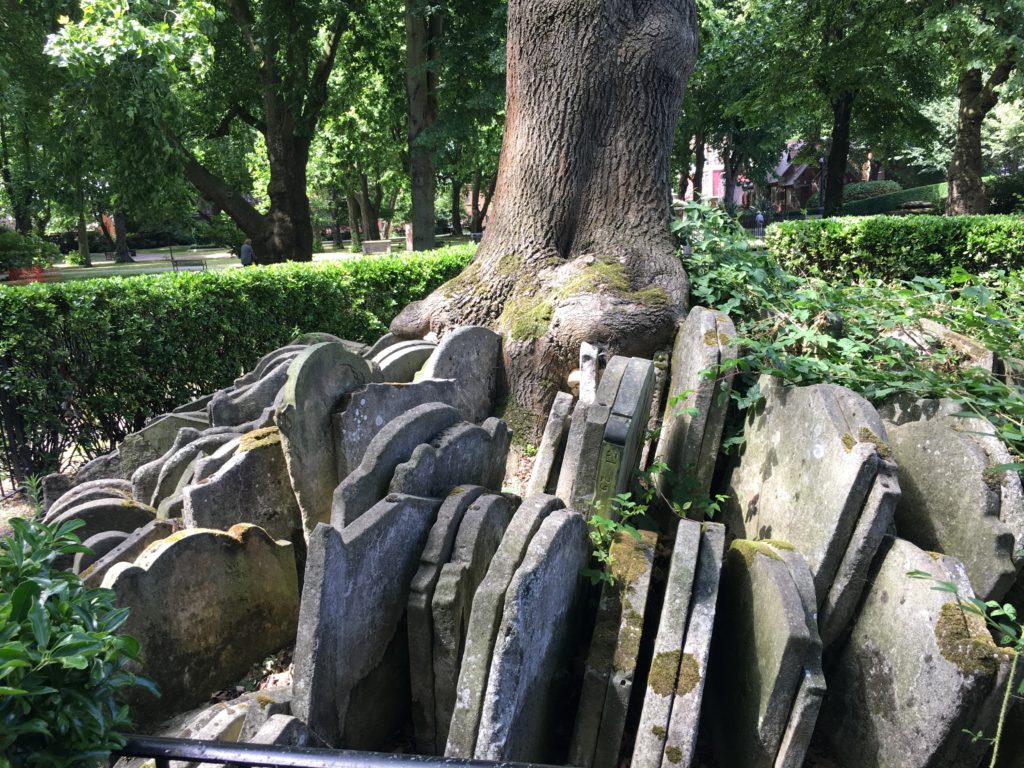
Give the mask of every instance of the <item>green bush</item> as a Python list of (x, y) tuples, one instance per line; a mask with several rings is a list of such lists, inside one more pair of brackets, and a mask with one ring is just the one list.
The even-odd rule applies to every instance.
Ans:
[(887, 213), (896, 209), (907, 203), (922, 201), (931, 203), (938, 207), (942, 207), (948, 195), (948, 184), (944, 183), (916, 187), (892, 193), (845, 203), (843, 207), (843, 214), (853, 216), (866, 216)]
[(766, 234), (765, 242), (772, 255), (787, 269), (830, 277), (849, 277), (861, 272), (884, 279), (910, 279), (916, 276), (941, 276), (958, 267), (973, 273), (994, 268), (1012, 269), (1024, 266), (1024, 218), (1011, 216), (932, 216), (894, 217), (879, 216), (875, 217), (850, 217), (777, 223), (770, 226)]
[(240, 228), (229, 218), (222, 213), (209, 219), (197, 223), (195, 231), (195, 243), (203, 245), (210, 245), (231, 250), (234, 254), (240, 252), (240, 248), (246, 237)]
[(120, 688), (140, 684), (153, 691), (151, 683), (130, 673), (129, 663), (138, 659), (139, 645), (132, 637), (115, 634), (127, 617), (127, 610), (114, 608), (112, 591), (86, 588), (76, 574), (52, 567), (57, 557), (87, 550), (72, 532), (85, 523), (73, 520), (56, 527), (14, 518), (10, 537), (0, 538), (0, 766), (48, 768), (93, 768), (124, 742), (118, 731), (130, 725), (128, 708), (117, 699)]
[(986, 190), (989, 201), (989, 213), (994, 214), (1024, 214), (1024, 172), (1011, 175), (997, 177), (986, 182)]
[(303, 332), (322, 331), (356, 341), (371, 342), (387, 331), (388, 323), (405, 304), (420, 298), (461, 271), (476, 249), (472, 244), (435, 251), (427, 255), (383, 257), (229, 270), (87, 280), (0, 288), (0, 408), (5, 441), (20, 457), (16, 460), (22, 473), (54, 470), (67, 447), (77, 443), (91, 456), (103, 452), (154, 415), (230, 383), (264, 354)]
[(24, 236), (14, 231), (0, 231), (0, 271), (5, 271), (13, 267), (23, 268), (33, 266), (50, 267), (59, 255), (59, 248), (55, 244), (47, 242), (34, 235)]
[[(889, 180), (879, 180), (877, 181), (855, 182), (845, 184), (843, 188), (843, 197), (844, 211), (847, 204), (853, 202), (896, 193), (902, 191), (902, 186), (897, 182)], [(818, 193), (814, 193), (808, 201), (806, 206), (808, 210), (817, 209), (820, 205), (818, 201)]]

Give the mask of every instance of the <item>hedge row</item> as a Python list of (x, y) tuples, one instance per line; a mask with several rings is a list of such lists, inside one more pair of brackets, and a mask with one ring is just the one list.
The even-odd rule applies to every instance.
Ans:
[(862, 271), (876, 277), (910, 279), (916, 276), (944, 276), (957, 266), (973, 273), (992, 268), (1024, 268), (1024, 218), (1017, 216), (976, 216), (852, 217), (786, 222), (771, 225), (766, 234), (766, 246), (775, 258), (787, 268), (804, 273), (845, 278)]
[(459, 273), (472, 257), (475, 247), (469, 244), (414, 257), (384, 257), (312, 264), (295, 263), (258, 268), (91, 280), (0, 288), (0, 431), (8, 456), (16, 453), (23, 471), (39, 472), (54, 469), (69, 446), (77, 443), (93, 454), (104, 451), (154, 415), (228, 384), (268, 351), (307, 331), (323, 331), (364, 343), (377, 340), (400, 309)]
[(948, 183), (940, 183), (931, 185), (915, 187), (888, 194), (850, 202), (844, 202), (843, 213), (847, 215), (865, 216), (886, 213), (892, 211), (909, 202), (925, 201), (940, 207), (948, 196)]

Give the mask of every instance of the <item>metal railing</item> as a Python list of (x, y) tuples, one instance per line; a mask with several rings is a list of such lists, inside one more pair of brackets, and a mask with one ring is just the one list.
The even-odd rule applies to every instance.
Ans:
[(128, 735), (126, 745), (113, 753), (112, 760), (119, 757), (155, 759), (156, 768), (169, 768), (170, 760), (268, 768), (398, 768), (405, 766), (414, 768), (552, 768), (544, 765), (521, 763), (508, 763), (450, 758), (303, 747), (290, 747), (207, 741), (135, 735)]

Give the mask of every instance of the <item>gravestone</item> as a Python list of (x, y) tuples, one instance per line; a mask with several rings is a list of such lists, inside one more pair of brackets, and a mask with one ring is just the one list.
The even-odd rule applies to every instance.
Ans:
[(885, 429), (870, 403), (854, 393), (836, 385), (821, 384), (804, 387), (786, 387), (764, 376), (759, 381), (766, 404), (747, 422), (744, 454), (728, 479), (728, 500), (723, 506), (724, 521), (738, 537), (789, 540), (805, 557), (814, 578), (819, 608), (819, 629), (826, 646), (839, 637), (850, 620), (866, 580), (866, 572), (889, 525), (900, 494)]
[(211, 477), (236, 454), (241, 443), (241, 434), (225, 443), (208, 456), (197, 458), (192, 477), (192, 482), (198, 483)]
[(474, 326), (466, 326), (449, 331), (441, 340), (420, 371), (419, 379), (455, 379), (458, 383), (458, 391), (463, 399), (462, 411), (471, 415), (466, 420), (477, 423), (488, 417), (493, 409), (501, 362), (501, 336), (490, 329)]
[(290, 365), (275, 418), (281, 437), (281, 443), (288, 473), (301, 516), (304, 536), (308, 536), (317, 523), (329, 521), (334, 490), (341, 478), (336, 475), (337, 466), (332, 428), (332, 414), (339, 406), (344, 396), (370, 381), (372, 373), (365, 360), (348, 350), (343, 343), (333, 342), (310, 346), (294, 358)]
[(980, 617), (960, 611), (952, 594), (934, 589), (934, 581), (907, 577), (910, 572), (926, 572), (935, 579), (954, 583), (965, 600), (973, 596), (963, 565), (954, 558), (926, 552), (908, 542), (896, 538), (879, 557), (870, 579), (870, 586), (849, 639), (830, 669), (829, 689), (819, 722), (818, 734), (847, 768), (886, 765), (921, 768), (977, 765), (989, 744), (971, 737), (979, 730), (991, 735), (1006, 676), (1007, 656), (998, 652)]
[(131, 482), (121, 479), (101, 479), (73, 487), (62, 495), (51, 504), (43, 518), (43, 522), (47, 523), (51, 522), (69, 509), (83, 503), (100, 499), (129, 500), (133, 499)]
[(603, 510), (606, 515), (611, 516), (611, 501), (616, 495), (628, 492), (639, 463), (642, 446), (648, 424), (654, 384), (655, 372), (653, 361), (632, 357), (628, 362), (613, 401), (604, 436), (594, 504), (596, 509)]
[(460, 415), (456, 409), (439, 403), (427, 403), (416, 407), (389, 422), (373, 437), (361, 462), (341, 483), (334, 491), (332, 510), (332, 526), (341, 529), (352, 523), (387, 494), (396, 467), (409, 459), (416, 447), (429, 442), (438, 434), (459, 421)]
[(390, 696), (376, 696), (377, 691), (367, 691), (365, 696), (353, 701), (353, 691), (380, 666), (405, 614), (412, 581), (441, 501), (393, 494), (377, 503), (342, 530), (321, 523), (310, 538), (295, 655), (293, 712), (331, 745), (362, 742), (365, 734), (353, 730), (351, 720), (391, 722), (396, 716)]
[(380, 369), (383, 382), (391, 383), (402, 383), (411, 382), (435, 350), (436, 345), (430, 342), (419, 340), (412, 340), (399, 342), (386, 348), (371, 359)]
[(504, 609), (506, 595), (513, 577), (526, 554), (531, 539), (549, 514), (564, 507), (561, 499), (546, 495), (537, 495), (524, 500), (513, 516), (483, 580), (474, 594), (466, 636), (466, 643), (459, 672), (456, 701), (453, 709), (445, 752), (445, 756), (471, 759), (475, 753), (480, 719), (492, 658)]
[(92, 551), (88, 553), (80, 552), (75, 555), (72, 568), (73, 573), (80, 574), (98, 560), (126, 540), (129, 534), (121, 531), (106, 531), (94, 535), (82, 541), (83, 545)]
[(641, 531), (638, 538), (620, 532), (611, 547), (610, 574), (614, 581), (603, 585), (584, 674), (581, 694), (570, 748), (569, 763), (580, 768), (613, 768), (617, 764), (639, 650), (657, 535), (651, 531)]
[(292, 641), (295, 635), (298, 606), (298, 585), (292, 546), (286, 542), (275, 542), (261, 528), (240, 524), (226, 532), (198, 529), (182, 531), (150, 546), (133, 564), (120, 563), (108, 570), (102, 585), (115, 592), (117, 605), (130, 609), (123, 631), (140, 640), (144, 674), (158, 684), (163, 696), (158, 700), (143, 693), (134, 698), (133, 714), (144, 722), (204, 701), (214, 692), (240, 679), (253, 665)]
[(179, 529), (179, 523), (170, 520), (156, 519), (130, 533), (123, 541), (82, 571), (80, 575), (85, 585), (90, 588), (99, 587), (107, 571), (115, 565), (122, 562), (132, 563), (150, 544), (168, 537)]
[(235, 426), (257, 418), (267, 408), (275, 405), (279, 394), (287, 379), (288, 370), (292, 359), (298, 354), (297, 350), (295, 354), (282, 355), (255, 380), (222, 390), (214, 394), (208, 406), (210, 425), (216, 427)]
[(369, 360), (373, 359), (381, 352), (387, 348), (404, 340), (389, 332), (380, 337), (376, 342), (363, 352), (363, 356)]
[(200, 431), (209, 426), (208, 420), (191, 415), (165, 414), (150, 422), (142, 429), (125, 437), (118, 449), (122, 475), (126, 479), (131, 478), (137, 468), (164, 455), (173, 445), (180, 428), (192, 428)]
[(588, 405), (595, 401), (599, 377), (600, 357), (600, 350), (594, 345), (584, 342), (580, 348), (580, 385), (578, 398), (580, 402)]
[(156, 492), (157, 486), (159, 482), (160, 472), (167, 460), (184, 447), (200, 438), (203, 433), (199, 430), (188, 426), (179, 430), (170, 446), (164, 453), (140, 466), (130, 476), (133, 497), (140, 500), (150, 501)]
[(188, 486), (183, 490), (183, 517), (187, 527), (227, 530), (240, 522), (261, 526), (271, 537), (299, 544), (304, 540), (302, 523), (294, 493), (290, 484), (281, 443), (281, 435), (277, 428), (268, 428), (243, 435), (236, 453), (213, 475), (201, 483)]
[(550, 725), (564, 710), (569, 701), (566, 676), (577, 639), (581, 594), (581, 570), (588, 562), (590, 551), (587, 525), (584, 516), (571, 510), (560, 510), (551, 513), (541, 524), (508, 587), (501, 621), (494, 648), (481, 715), (475, 753), (477, 759), (524, 762), (539, 762), (552, 760), (549, 743)]
[(184, 446), (164, 457), (157, 476), (157, 481), (151, 497), (143, 501), (155, 507), (159, 506), (162, 501), (172, 495), (191, 480), (190, 468), (197, 457), (203, 454), (213, 453), (223, 445), (234, 438), (229, 434), (217, 434), (208, 436), (201, 435)]
[(653, 391), (648, 419), (639, 462), (639, 469), (644, 470), (651, 466), (653, 452), (662, 429), (662, 421), (665, 409), (665, 396), (668, 382), (670, 357), (667, 351), (658, 351), (653, 358)]
[[(657, 460), (665, 463), (674, 475), (688, 474), (695, 478), (698, 488), (705, 492), (709, 491), (718, 454), (731, 386), (732, 370), (720, 373), (723, 366), (727, 368), (736, 355), (734, 339), (736, 332), (731, 319), (723, 313), (695, 306), (678, 326), (671, 361), (671, 375), (660, 438), (655, 454)], [(662, 492), (671, 497), (672, 476), (665, 474), (658, 477)]]
[(51, 525), (58, 526), (71, 520), (81, 520), (85, 524), (74, 532), (83, 541), (100, 533), (115, 531), (131, 533), (155, 519), (155, 509), (132, 500), (116, 499), (97, 499), (72, 506), (53, 519)]
[(431, 749), (443, 755), (455, 701), (462, 652), (466, 642), (466, 629), (474, 595), (507, 529), (514, 503), (506, 497), (488, 493), (476, 500), (463, 517), (453, 547), (451, 558), (441, 569), (430, 607), (433, 620), (432, 663), (433, 667), (435, 742)]
[(564, 451), (566, 437), (568, 432), (573, 404), (572, 396), (564, 392), (559, 392), (554, 399), (534, 462), (530, 479), (525, 495), (530, 496), (539, 493), (553, 492), (557, 484), (559, 464)]

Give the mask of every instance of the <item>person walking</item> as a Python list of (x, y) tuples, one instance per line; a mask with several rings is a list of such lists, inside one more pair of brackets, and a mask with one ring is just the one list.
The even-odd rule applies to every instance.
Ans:
[(251, 243), (251, 239), (246, 239), (241, 248), (240, 255), (241, 265), (244, 267), (249, 266), (254, 264), (254, 250)]

